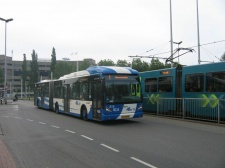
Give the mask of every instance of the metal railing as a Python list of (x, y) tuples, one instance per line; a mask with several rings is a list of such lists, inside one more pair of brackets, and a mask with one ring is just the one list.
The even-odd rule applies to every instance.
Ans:
[(161, 115), (175, 117), (185, 119), (192, 119), (210, 121), (210, 122), (225, 123), (225, 99), (214, 99), (194, 98), (159, 98), (157, 102), (157, 115)]

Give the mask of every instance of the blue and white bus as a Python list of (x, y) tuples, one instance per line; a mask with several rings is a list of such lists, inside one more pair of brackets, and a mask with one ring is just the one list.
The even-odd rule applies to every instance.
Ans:
[(138, 71), (135, 70), (129, 67), (101, 66), (94, 66), (88, 68), (85, 70), (65, 75), (56, 80), (46, 80), (39, 82), (35, 84), (35, 95), (34, 104), (41, 108), (53, 110), (57, 113), (64, 113), (75, 116), (80, 117), (85, 120), (96, 120), (100, 121), (109, 120), (125, 119), (143, 117), (142, 102), (142, 98), (141, 89)]

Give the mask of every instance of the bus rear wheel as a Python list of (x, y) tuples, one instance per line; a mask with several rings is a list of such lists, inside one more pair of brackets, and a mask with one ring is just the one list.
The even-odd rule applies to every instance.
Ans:
[(58, 114), (59, 114), (59, 108), (57, 103), (55, 106), (55, 113)]
[(37, 106), (40, 110), (39, 101), (39, 100), (37, 100)]

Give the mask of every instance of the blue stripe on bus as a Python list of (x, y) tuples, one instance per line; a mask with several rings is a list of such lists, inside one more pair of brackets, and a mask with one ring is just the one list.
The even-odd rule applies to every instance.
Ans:
[(99, 73), (106, 74), (116, 74), (120, 73), (125, 74), (138, 74), (138, 71), (135, 70), (129, 67), (124, 67), (108, 66), (92, 66), (94, 67), (90, 67), (86, 69), (90, 74), (95, 74)]

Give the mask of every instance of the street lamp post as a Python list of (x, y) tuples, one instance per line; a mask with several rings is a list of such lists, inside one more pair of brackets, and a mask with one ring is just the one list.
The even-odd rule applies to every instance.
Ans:
[(7, 37), (6, 39), (7, 35), (7, 32), (6, 34), (7, 30), (7, 23), (11, 21), (13, 21), (13, 19), (12, 18), (8, 19), (6, 19), (0, 18), (0, 20), (4, 21), (5, 23), (5, 55), (4, 64), (5, 78), (5, 95), (4, 93), (5, 97), (4, 95), (5, 99), (5, 104), (7, 104), (7, 70), (6, 55), (6, 43), (7, 45), (6, 41)]

